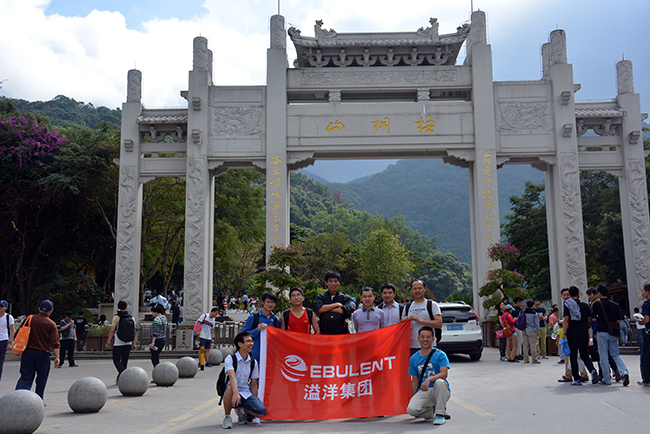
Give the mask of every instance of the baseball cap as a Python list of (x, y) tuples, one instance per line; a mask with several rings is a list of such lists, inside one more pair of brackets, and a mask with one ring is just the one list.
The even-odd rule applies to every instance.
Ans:
[(39, 308), (46, 311), (52, 311), (53, 309), (53, 303), (49, 300), (44, 300), (40, 303)]
[(7, 301), (5, 300), (0, 300), (0, 307), (8, 307), (9, 305)]
[(508, 310), (513, 310), (513, 306), (509, 304), (505, 306), (505, 309)]

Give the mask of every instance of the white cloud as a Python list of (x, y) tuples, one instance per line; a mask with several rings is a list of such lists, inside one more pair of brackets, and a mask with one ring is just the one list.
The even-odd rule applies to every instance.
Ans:
[[(97, 105), (116, 107), (125, 99), (127, 71), (135, 66), (143, 72), (143, 102), (149, 107), (186, 105), (178, 93), (187, 87), (188, 72), (192, 63), (192, 39), (199, 35), (207, 37), (214, 54), (214, 82), (220, 85), (265, 84), (269, 17), (277, 12), (277, 1), (243, 0), (239, 1), (207, 0), (191, 19), (155, 19), (144, 23), (135, 30), (127, 28), (125, 17), (121, 12), (94, 11), (82, 18), (47, 14), (48, 0), (0, 0), (0, 80), (6, 79), (0, 94), (30, 100), (48, 100), (59, 94)], [(608, 99), (615, 96), (615, 63), (623, 53), (634, 62), (637, 92), (642, 94), (642, 107), (650, 92), (650, 85), (640, 79), (650, 74), (650, 57), (642, 42), (645, 38), (643, 18), (650, 9), (646, 0), (631, 0), (615, 5), (604, 1), (518, 0), (474, 0), (474, 6), (488, 13), (488, 37), (493, 49), (495, 80), (535, 80), (540, 78), (540, 46), (557, 25), (567, 31), (569, 62), (574, 64), (575, 77), (583, 86), (577, 99)], [(428, 24), (429, 17), (438, 17), (441, 33), (454, 32), (457, 26), (469, 19), (469, 2), (404, 0), (282, 0), (281, 11), (287, 21), (301, 29), (304, 35), (312, 35), (315, 19), (323, 19), (326, 27), (342, 32), (369, 31), (411, 31)]]

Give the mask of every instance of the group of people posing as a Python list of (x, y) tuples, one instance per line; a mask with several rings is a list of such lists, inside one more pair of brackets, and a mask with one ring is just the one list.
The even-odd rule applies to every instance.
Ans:
[[(224, 417), (222, 425), (224, 429), (232, 428), (231, 412), (234, 407), (240, 425), (249, 422), (259, 423), (259, 419), (266, 414), (266, 409), (257, 396), (257, 380), (259, 376), (260, 349), (259, 335), (267, 327), (275, 327), (296, 332), (334, 335), (350, 333), (346, 322), (351, 319), (357, 332), (365, 332), (396, 324), (400, 321), (411, 321), (411, 326), (409, 374), (411, 378), (412, 397), (406, 410), (411, 416), (424, 418), (440, 426), (450, 417), (446, 411), (446, 404), (450, 397), (450, 388), (447, 380), (449, 361), (446, 354), (436, 348), (436, 329), (442, 328), (442, 318), (440, 309), (436, 302), (425, 297), (427, 289), (424, 281), (419, 279), (412, 282), (411, 289), (414, 301), (404, 306), (395, 301), (396, 287), (389, 283), (381, 286), (382, 303), (376, 307), (374, 289), (367, 287), (360, 292), (361, 306), (354, 311), (351, 297), (339, 291), (341, 280), (338, 271), (328, 271), (325, 276), (327, 291), (317, 295), (313, 303), (313, 310), (302, 306), (305, 299), (302, 288), (292, 288), (289, 294), (291, 306), (278, 317), (274, 312), (278, 297), (273, 292), (265, 292), (260, 297), (261, 309), (249, 316), (241, 332), (235, 339), (236, 353), (225, 360), (225, 371), (229, 379), (224, 394)], [(204, 322), (201, 329), (200, 344), (208, 351), (211, 345), (212, 330), (219, 308), (213, 308), (211, 312), (202, 315), (200, 320)]]

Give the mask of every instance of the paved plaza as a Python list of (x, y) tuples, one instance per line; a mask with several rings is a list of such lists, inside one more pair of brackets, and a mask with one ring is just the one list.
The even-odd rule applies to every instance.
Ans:
[[(640, 379), (638, 355), (622, 356), (631, 372), (631, 385), (625, 388), (620, 383), (607, 387), (588, 384), (578, 387), (556, 382), (565, 369), (556, 356), (542, 362), (541, 366), (499, 362), (498, 349), (486, 348), (480, 362), (471, 362), (467, 356), (451, 356), (450, 380), (452, 397), (447, 409), (453, 418), (441, 427), (404, 415), (376, 418), (297, 422), (263, 421), (262, 427), (234, 425), (234, 431), (262, 430), (276, 433), (315, 433), (352, 432), (366, 433), (421, 432), (434, 429), (452, 433), (469, 433), (476, 432), (501, 434), (517, 426), (526, 426), (526, 433), (541, 433), (567, 426), (569, 420), (575, 432), (607, 433), (616, 432), (647, 432), (647, 402), (650, 389), (637, 386), (636, 381)], [(78, 368), (52, 369), (45, 394), (46, 416), (38, 432), (87, 433), (209, 433), (220, 432), (223, 412), (215, 392), (215, 383), (223, 365), (207, 368), (191, 379), (181, 378), (173, 387), (165, 388), (152, 384), (142, 397), (123, 397), (115, 384), (116, 372), (110, 359), (78, 359)], [(67, 404), (67, 390), (76, 380), (87, 376), (98, 377), (108, 386), (108, 403), (98, 414), (74, 414)], [(0, 386), (0, 397), (13, 390), (19, 374), (19, 361), (7, 361)], [(153, 367), (148, 359), (136, 359), (129, 362), (129, 366), (140, 366), (150, 373)]]

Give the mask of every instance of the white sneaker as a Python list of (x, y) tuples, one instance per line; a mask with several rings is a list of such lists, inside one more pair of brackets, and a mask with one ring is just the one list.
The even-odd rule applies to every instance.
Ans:
[(230, 415), (225, 415), (223, 419), (222, 428), (225, 429), (232, 429), (233, 427), (232, 423), (232, 419)]
[(261, 421), (259, 417), (255, 417), (254, 419), (253, 417), (252, 423), (256, 425), (256, 426), (260, 426), (261, 425)]
[(243, 407), (238, 407), (234, 409), (238, 417), (238, 424), (242, 425), (247, 423), (247, 415)]

